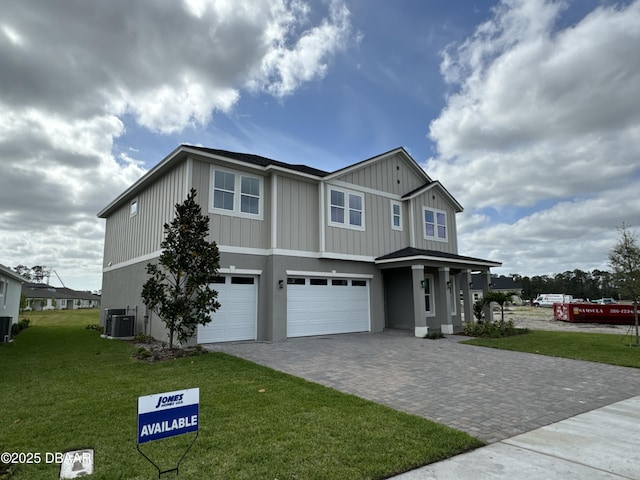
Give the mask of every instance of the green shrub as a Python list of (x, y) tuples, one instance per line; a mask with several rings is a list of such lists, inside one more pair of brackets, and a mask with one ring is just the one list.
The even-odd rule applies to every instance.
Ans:
[(18, 322), (19, 330), (22, 330), (28, 328), (30, 324), (30, 320), (26, 318), (24, 318)]
[(11, 336), (13, 337), (19, 333), (20, 329), (18, 324), (12, 324), (11, 327)]
[(424, 338), (431, 339), (436, 339), (445, 338), (445, 335), (440, 331), (433, 331), (435, 332), (430, 332), (426, 334)]
[(86, 329), (95, 330), (99, 333), (102, 334), (104, 330), (104, 327), (98, 324), (90, 324), (86, 326)]
[(484, 338), (495, 338), (519, 335), (528, 333), (528, 329), (524, 328), (516, 328), (511, 320), (506, 321), (500, 320), (495, 322), (488, 322), (468, 324), (465, 325), (464, 330), (465, 335)]
[(140, 343), (149, 344), (154, 343), (154, 341), (153, 337), (143, 334), (145, 333), (139, 332), (141, 333), (136, 334), (134, 338), (134, 342), (136, 343)]

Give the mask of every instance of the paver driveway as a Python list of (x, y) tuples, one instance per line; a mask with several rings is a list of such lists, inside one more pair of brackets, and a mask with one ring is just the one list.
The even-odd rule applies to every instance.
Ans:
[(606, 405), (640, 394), (640, 369), (636, 369), (523, 353), (498, 350), (459, 344), (460, 337), (452, 336), (437, 340), (420, 339), (400, 330), (371, 334), (352, 334), (289, 339), (283, 342), (219, 344), (206, 345), (209, 350), (221, 351), (407, 412), (425, 417), (463, 431), (489, 442), (494, 442)]

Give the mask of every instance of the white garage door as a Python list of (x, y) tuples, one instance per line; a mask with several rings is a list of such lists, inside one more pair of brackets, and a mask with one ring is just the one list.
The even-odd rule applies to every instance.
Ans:
[(370, 331), (369, 295), (369, 285), (367, 280), (362, 279), (341, 279), (289, 277), (287, 281), (287, 336), (293, 337)]
[(252, 276), (227, 276), (220, 277), (212, 286), (218, 293), (218, 300), (221, 306), (217, 311), (211, 314), (212, 320), (207, 326), (198, 325), (198, 343), (204, 343), (247, 340), (255, 340), (257, 325), (257, 278)]

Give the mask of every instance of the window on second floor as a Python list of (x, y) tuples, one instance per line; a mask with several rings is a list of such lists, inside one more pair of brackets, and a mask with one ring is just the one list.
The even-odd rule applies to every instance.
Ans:
[(211, 210), (230, 215), (257, 217), (261, 216), (261, 211), (262, 199), (261, 195), (262, 187), (262, 178), (218, 169), (212, 169), (212, 191)]
[(401, 203), (393, 201), (391, 201), (391, 228), (395, 230), (402, 230), (403, 228), (402, 224)]
[(130, 202), (130, 217), (137, 215), (138, 209), (138, 198), (136, 198)]
[(433, 240), (446, 242), (448, 239), (448, 234), (447, 217), (446, 212), (427, 208), (423, 208), (424, 216), (424, 238), (428, 240)]
[(358, 193), (345, 191), (339, 189), (331, 188), (329, 195), (329, 224), (333, 226), (339, 226), (357, 229), (364, 230), (364, 199), (363, 195)]

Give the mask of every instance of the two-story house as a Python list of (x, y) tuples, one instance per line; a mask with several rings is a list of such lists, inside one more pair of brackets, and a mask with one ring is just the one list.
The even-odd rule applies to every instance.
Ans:
[[(137, 312), (137, 330), (161, 338), (166, 335), (162, 322), (143, 304), (140, 293), (147, 278), (145, 266), (159, 257), (164, 224), (172, 219), (175, 204), (182, 202), (192, 187), (198, 191), (196, 199), (210, 219), (210, 240), (216, 240), (221, 254), (220, 278), (215, 286), (222, 305), (209, 325), (197, 328), (197, 343), (245, 340), (278, 340), (290, 337), (356, 332), (374, 332), (389, 328), (407, 329), (422, 337), (432, 330), (450, 333), (461, 330), (462, 318), (472, 321), (471, 272), (487, 275), (501, 263), (458, 255), (456, 215), (463, 208), (439, 182), (431, 179), (402, 147), (330, 173), (303, 165), (289, 164), (254, 155), (181, 145), (106, 207), (97, 215), (106, 219), (102, 295), (104, 309), (126, 309)], [(462, 289), (464, 301), (463, 310), (457, 293)]]

